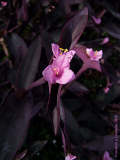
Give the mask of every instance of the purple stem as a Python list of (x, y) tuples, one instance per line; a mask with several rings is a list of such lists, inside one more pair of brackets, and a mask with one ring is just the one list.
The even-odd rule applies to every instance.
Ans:
[(28, 90), (33, 89), (31, 88), (37, 87), (45, 83), (46, 83), (46, 82), (43, 77), (39, 79), (31, 84), (27, 89)]

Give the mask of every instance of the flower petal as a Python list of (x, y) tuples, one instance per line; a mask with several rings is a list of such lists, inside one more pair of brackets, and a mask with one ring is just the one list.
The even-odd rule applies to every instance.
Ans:
[(54, 58), (53, 65), (54, 66), (62, 69), (61, 70), (65, 69), (63, 68), (69, 68), (70, 66), (69, 60), (66, 55), (61, 55), (59, 56), (55, 59)]
[(49, 65), (43, 70), (42, 74), (45, 80), (49, 82), (48, 83), (52, 84), (55, 83), (55, 76), (52, 69), (52, 65)]
[(63, 70), (63, 74), (61, 75), (62, 76), (56, 79), (56, 83), (63, 84), (65, 84), (71, 81), (75, 78), (75, 75), (73, 71), (68, 68), (66, 68)]
[(52, 51), (55, 57), (58, 57), (60, 53), (59, 45), (58, 45), (54, 43), (52, 43)]
[(77, 158), (77, 157), (71, 154), (68, 154), (65, 158), (65, 160), (73, 160)]
[(92, 16), (92, 18), (96, 24), (100, 24), (101, 22), (101, 18), (97, 18), (94, 16)]
[(103, 159), (104, 160), (112, 160), (112, 159), (109, 154), (110, 153), (106, 151), (104, 154)]
[(101, 43), (103, 45), (109, 42), (110, 38), (109, 40), (109, 37), (105, 37)]
[(98, 56), (101, 58), (102, 58), (103, 52), (102, 50), (98, 51), (97, 52)]
[(70, 51), (66, 53), (66, 58), (68, 58), (69, 63), (70, 63), (72, 59), (76, 52), (75, 50), (70, 50)]
[(87, 48), (86, 50), (86, 54), (89, 56), (91, 53), (92, 51), (93, 53), (93, 49), (91, 48)]

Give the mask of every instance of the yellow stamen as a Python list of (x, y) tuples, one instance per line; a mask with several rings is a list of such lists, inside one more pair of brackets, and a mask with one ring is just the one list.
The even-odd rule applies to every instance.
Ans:
[(57, 75), (59, 74), (59, 73), (57, 69), (58, 68), (53, 68), (53, 70), (56, 76)]
[(57, 75), (60, 73), (57, 71), (56, 74)]
[(64, 49), (65, 54), (67, 51), (68, 53), (68, 49)]
[(64, 51), (64, 49), (62, 48), (58, 48), (62, 51)]
[(98, 52), (96, 49), (95, 53), (95, 57), (98, 53)]
[(59, 55), (62, 55), (64, 53), (60, 52)]
[(68, 52), (68, 49), (59, 48), (61, 51), (59, 55), (63, 55), (61, 54)]

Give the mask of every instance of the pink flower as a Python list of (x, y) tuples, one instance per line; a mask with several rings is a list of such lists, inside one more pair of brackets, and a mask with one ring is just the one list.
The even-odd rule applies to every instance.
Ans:
[(109, 154), (110, 153), (106, 151), (104, 154), (103, 159), (104, 160), (112, 160), (112, 159)]
[(3, 7), (7, 6), (7, 2), (1, 1), (1, 3), (2, 7)]
[(49, 84), (59, 83), (60, 84), (65, 84), (69, 82), (75, 78), (75, 74), (74, 73), (70, 68), (70, 63), (75, 53), (75, 51), (73, 50), (68, 51), (67, 49), (58, 48), (60, 47), (56, 44), (52, 44), (52, 50), (54, 55), (53, 62), (52, 64), (47, 66), (43, 71), (42, 73), (45, 80), (48, 81)]
[(100, 58), (101, 60), (103, 53), (103, 51), (102, 50), (98, 51), (93, 51), (93, 49), (91, 48), (87, 48), (86, 51), (86, 53), (91, 60), (94, 61), (99, 61)]
[(109, 42), (109, 37), (105, 37), (101, 43), (101, 44), (105, 44)]
[(92, 16), (92, 18), (96, 24), (100, 24), (101, 22), (101, 18), (97, 18), (94, 16)]
[(111, 88), (108, 87), (104, 88), (104, 93), (106, 93), (106, 95), (109, 91), (110, 89)]
[(65, 158), (65, 160), (72, 160), (76, 159), (76, 156), (73, 155), (69, 153)]

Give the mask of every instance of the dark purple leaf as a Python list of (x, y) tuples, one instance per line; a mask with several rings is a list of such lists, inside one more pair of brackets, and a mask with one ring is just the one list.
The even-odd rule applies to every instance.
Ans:
[(120, 27), (119, 26), (112, 23), (108, 23), (103, 27), (103, 31), (104, 31), (111, 35), (112, 37), (120, 40)]
[(17, 77), (17, 88), (22, 88), (26, 89), (30, 86), (34, 79), (37, 71), (39, 62), (41, 55), (41, 38), (39, 35), (32, 43), (29, 48), (28, 51), (28, 53), (25, 57), (22, 63), (19, 71)]
[(24, 151), (20, 153), (16, 156), (15, 160), (21, 160), (26, 156), (27, 152), (27, 150), (24, 150)]
[(66, 153), (66, 142), (64, 134), (62, 130), (61, 129), (62, 139), (62, 140), (64, 148), (64, 153)]
[(60, 124), (60, 101), (61, 89), (62, 85), (60, 85), (58, 89), (57, 98), (57, 107), (54, 108), (53, 113), (53, 120), (54, 130), (55, 136), (57, 134)]
[(112, 88), (111, 86), (109, 91), (106, 95), (104, 92), (105, 91), (100, 91), (95, 100), (94, 101), (97, 105), (99, 107), (103, 109), (104, 109), (104, 107), (111, 103), (115, 98), (119, 97), (120, 93), (120, 86), (116, 84), (117, 85), (113, 85)]
[(105, 135), (107, 136), (99, 137), (95, 140), (86, 144), (84, 147), (92, 151), (97, 151), (101, 153), (103, 153), (105, 151), (113, 151), (114, 149), (114, 136), (110, 135)]
[(57, 133), (59, 128), (60, 120), (60, 116), (59, 112), (58, 107), (55, 107), (53, 111), (53, 120), (54, 130), (55, 136)]
[(47, 144), (47, 140), (42, 140), (44, 141), (35, 141), (29, 148), (29, 150), (28, 150), (31, 156), (31, 157), (38, 154), (45, 146)]
[(28, 16), (27, 5), (27, 0), (22, 0), (22, 4), (21, 8), (17, 9), (17, 19), (20, 20), (27, 21), (28, 20)]
[(60, 39), (59, 42), (60, 46), (64, 48), (73, 48), (79, 39), (83, 32), (86, 26), (88, 18), (88, 10), (89, 9), (85, 8), (77, 14), (68, 21), (65, 25), (61, 33)]
[(79, 144), (80, 144), (83, 139), (85, 139), (89, 140), (93, 135), (95, 136), (94, 132), (93, 132), (87, 128), (80, 127), (76, 120), (73, 116), (71, 112), (66, 108), (64, 108), (64, 114), (63, 111), (63, 105), (61, 105), (60, 109), (61, 119), (64, 123), (66, 127), (68, 134), (72, 140), (74, 142), (72, 143)]
[[(103, 1), (103, 6), (116, 18), (120, 20), (120, 13), (116, 11), (116, 7), (115, 9), (111, 4), (106, 1)], [(118, 5), (119, 5), (119, 4), (118, 3)]]
[(72, 83), (68, 89), (69, 90), (73, 93), (79, 96), (80, 95), (83, 93), (85, 93), (89, 91), (85, 86), (76, 81), (72, 82)]
[(48, 62), (49, 62), (52, 56), (52, 52), (51, 45), (53, 43), (52, 36), (48, 33), (44, 31), (41, 33), (42, 39), (42, 44), (45, 50), (45, 52)]
[(18, 35), (16, 33), (12, 33), (11, 35), (7, 37), (7, 42), (8, 48), (10, 52), (10, 53), (13, 57), (14, 58), (14, 62), (18, 70), (18, 66), (19, 66), (21, 62), (27, 54), (28, 50), (27, 46), (23, 39)]
[(33, 106), (33, 101), (31, 96), (26, 95), (24, 98), (20, 99), (16, 98), (15, 94), (12, 93), (7, 99), (3, 105), (1, 106), (0, 107), (0, 160), (13, 160), (17, 150), (20, 149), (20, 148), (23, 143), (24, 139), (26, 135), (30, 120)]
[(43, 77), (39, 79), (32, 83), (27, 89), (28, 90), (33, 89), (31, 88), (37, 87), (47, 82), (45, 80)]

